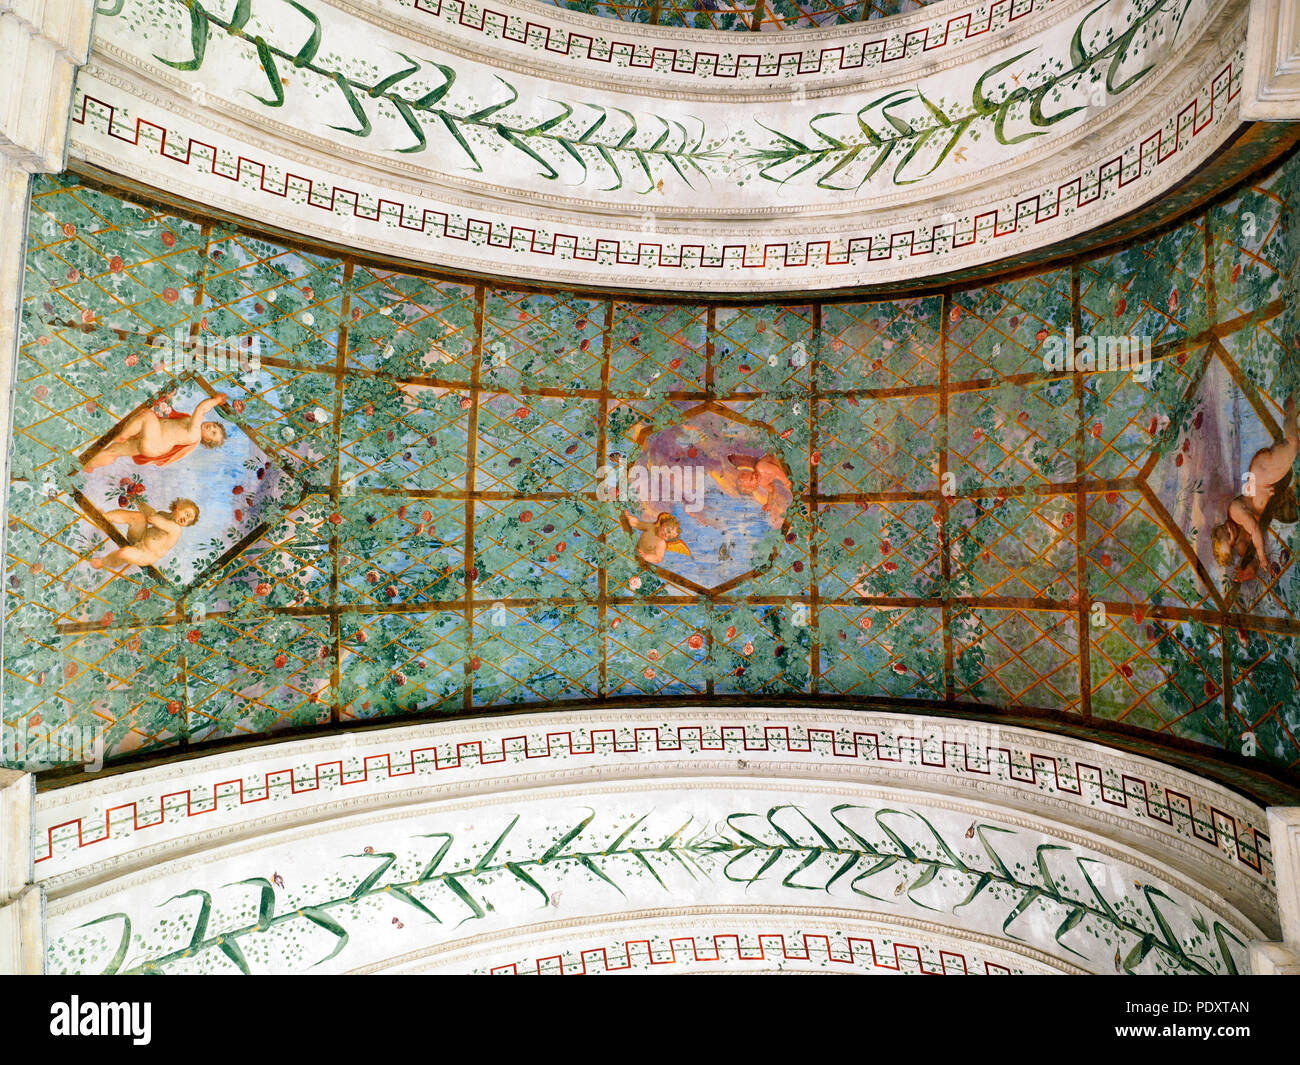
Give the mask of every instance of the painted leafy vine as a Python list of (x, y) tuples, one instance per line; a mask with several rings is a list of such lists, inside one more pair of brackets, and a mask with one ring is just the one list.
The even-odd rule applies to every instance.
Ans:
[[(914, 185), (934, 173), (951, 156), (961, 159), (963, 141), (974, 141), (987, 126), (999, 145), (1011, 145), (1044, 135), (1048, 128), (1087, 108), (1087, 103), (1067, 107), (1050, 114), (1045, 109), (1048, 102), (1059, 102), (1064, 90), (1095, 82), (1108, 99), (1127, 91), (1154, 70), (1156, 59), (1147, 59), (1137, 71), (1125, 74), (1124, 67), (1136, 48), (1150, 48), (1143, 35), (1150, 32), (1156, 40), (1175, 40), (1192, 0), (1162, 0), (1131, 19), (1126, 28), (1092, 52), (1083, 43), (1090, 19), (1114, 1), (1103, 0), (1080, 17), (1069, 43), (1069, 66), (1052, 74), (1046, 65), (1038, 85), (1019, 84), (1019, 75), (1011, 75), (1016, 85), (999, 96), (985, 89), (1034, 50), (1018, 53), (986, 69), (974, 83), (969, 104), (962, 110), (946, 109), (919, 89), (894, 89), (869, 101), (854, 114), (823, 112), (808, 120), (808, 134), (793, 135), (763, 126), (777, 139), (771, 145), (753, 150), (746, 156), (764, 179), (781, 185), (807, 172), (817, 173), (816, 187), (837, 192), (860, 188), (894, 159), (893, 184)], [(822, 127), (838, 118), (856, 126), (856, 136), (835, 135)], [(1016, 133), (1007, 131), (1008, 122), (1017, 119), (1026, 106), (1029, 129)], [(924, 171), (908, 175), (909, 167), (926, 151), (933, 157)], [(1172, 28), (1154, 25), (1157, 19), (1171, 13)], [(914, 117), (906, 118), (894, 113), (911, 106)]]
[[(485, 918), (495, 907), (488, 897), (494, 884), (510, 880), (539, 895), (541, 906), (551, 905), (562, 879), (578, 869), (623, 895), (619, 880), (640, 874), (667, 891), (666, 869), (676, 866), (695, 880), (722, 880), (747, 886), (778, 877), (781, 888), (826, 893), (840, 883), (875, 907), (906, 901), (923, 909), (955, 914), (982, 896), (996, 900), (1003, 935), (1019, 940), (1018, 923), (1040, 909), (1055, 925), (1053, 940), (1063, 953), (1086, 959), (1068, 937), (1082, 925), (1118, 944), (1116, 968), (1132, 974), (1150, 957), (1161, 970), (1192, 974), (1237, 973), (1232, 945), (1245, 946), (1230, 928), (1197, 912), (1186, 914), (1178, 902), (1155, 885), (1140, 886), (1140, 905), (1105, 890), (1110, 881), (1105, 864), (1053, 841), (1037, 845), (1030, 867), (1003, 856), (996, 837), (1016, 834), (1007, 827), (973, 821), (964, 838), (975, 840), (979, 858), (965, 853), (919, 812), (841, 804), (828, 811), (834, 825), (821, 824), (797, 805), (778, 805), (764, 812), (734, 812), (718, 827), (693, 828), (691, 819), (667, 835), (639, 841), (637, 832), (651, 815), (645, 813), (611, 838), (592, 831), (595, 810), (519, 855), (505, 845), (517, 834), (518, 814), (477, 858), (448, 862), (457, 835), (438, 831), (417, 838), (436, 841), (436, 849), (413, 876), (388, 880), (389, 872), (405, 864), (394, 851), (343, 855), (368, 867), (350, 888), (322, 901), (286, 906), (277, 891), (278, 878), (252, 877), (230, 885), (256, 893), (255, 918), (214, 928), (212, 892), (199, 887), (184, 891), (168, 902), (198, 901), (186, 924), (185, 946), (126, 965), (133, 941), (131, 917), (119, 912), (96, 918), (81, 927), (117, 923), (120, 933), (104, 973), (161, 973), (182, 960), (219, 952), (242, 973), (252, 973), (246, 941), (280, 926), (304, 921), (333, 936), (332, 948), (312, 964), (319, 965), (338, 956), (360, 931), (356, 906), (369, 898), (388, 896), (432, 922), (461, 924)], [(849, 816), (868, 813), (880, 836), (852, 824)], [(1185, 916), (1198, 933), (1189, 936), (1175, 931), (1174, 920)], [(1078, 892), (1065, 883), (1069, 872), (1078, 872), (1087, 890)], [(922, 840), (905, 840), (904, 824), (923, 827)]]
[[(188, 9), (190, 56), (182, 59), (158, 55), (154, 58), (177, 71), (195, 72), (204, 68), (213, 31), (220, 31), (252, 47), (266, 80), (265, 94), (248, 93), (266, 108), (280, 108), (286, 104), (287, 69), (311, 73), (332, 84), (349, 109), (354, 124), (329, 127), (359, 139), (372, 136), (377, 103), (382, 102), (393, 109), (411, 135), (411, 144), (395, 150), (403, 155), (428, 149), (430, 125), (450, 136), (476, 173), (483, 169), (474, 140), (519, 152), (535, 163), (542, 178), (555, 181), (561, 174), (545, 152), (560, 153), (581, 167), (584, 182), (594, 166), (602, 169), (613, 183), (604, 191), (620, 190), (636, 174), (646, 182), (642, 194), (661, 188), (664, 177), (674, 175), (690, 187), (692, 178), (708, 177), (703, 164), (717, 155), (701, 122), (697, 131), (674, 119), (657, 117), (657, 126), (647, 131), (637, 117), (624, 109), (558, 102), (556, 113), (538, 121), (507, 118), (520, 96), (517, 86), (497, 75), (504, 97), (470, 110), (451, 108), (447, 101), (459, 74), (453, 66), (396, 53), (403, 65), (370, 83), (326, 63), (322, 53), (325, 31), (320, 16), (297, 0), (285, 1), (309, 22), (309, 33), (296, 49), (287, 49), (248, 29), (253, 16), (253, 0), (238, 0), (231, 16), (225, 19), (198, 0), (176, 0)], [(403, 91), (418, 74), (436, 71), (441, 83), (419, 94)], [(98, 12), (111, 18), (121, 13), (125, 0), (115, 0)], [(588, 120), (571, 122), (580, 106), (593, 114)]]

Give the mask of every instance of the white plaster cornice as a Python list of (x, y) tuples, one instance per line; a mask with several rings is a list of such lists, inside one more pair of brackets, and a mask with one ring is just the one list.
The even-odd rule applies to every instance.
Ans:
[(729, 708), (723, 713), (668, 707), (660, 710), (557, 712), (460, 722), (440, 722), (304, 740), (97, 777), (37, 796), (36, 876), (57, 900), (216, 848), (254, 846), (270, 832), (310, 831), (340, 820), (381, 816), (431, 802), (492, 801), (504, 794), (523, 796), (549, 788), (643, 787), (662, 779), (729, 778), (739, 785), (778, 778), (798, 785), (879, 789), (881, 794), (932, 795), (1050, 821), (1123, 848), (1130, 861), (1142, 855), (1220, 897), (1272, 937), (1278, 929), (1272, 860), (1263, 809), (1220, 786), (1164, 764), (1070, 737), (974, 722), (887, 713)]
[[(187, 851), (50, 899), (51, 948), (66, 968), (68, 952), (89, 922), (106, 913), (128, 913), (142, 924), (163, 916), (158, 908), (176, 905), (182, 888), (212, 891), (250, 874), (271, 878), (282, 891), (311, 891), (315, 877), (303, 866), (337, 853), (363, 860), (362, 845), (379, 860), (388, 847), (425, 838), (432, 827), (447, 831), (478, 857), (499, 829), (491, 828), (484, 843), (471, 843), (473, 830), (520, 820), (520, 844), (548, 823), (547, 810), (567, 819), (576, 810), (619, 811), (615, 825), (625, 825), (639, 812), (657, 809), (671, 830), (689, 807), (692, 818), (723, 816), (733, 802), (755, 811), (778, 808), (915, 811), (957, 833), (969, 822), (968, 840), (979, 822), (994, 822), (1002, 840), (1046, 841), (1055, 849), (1089, 856), (1094, 869), (1106, 868), (1103, 890), (1129, 899), (1149, 886), (1186, 916), (1194, 909), (1224, 921), (1234, 939), (1259, 936), (1259, 927), (1223, 897), (1210, 869), (1187, 874), (1107, 834), (1075, 829), (1041, 813), (1015, 811), (985, 799), (867, 786), (853, 779), (819, 781), (773, 775), (657, 777), (646, 779), (583, 779), (583, 774), (561, 772), (547, 786), (499, 788), (491, 793), (454, 799), (416, 797), (409, 804), (381, 809), (358, 807), (341, 816), (280, 828), (270, 820), (259, 834), (235, 841), (194, 842)], [(591, 947), (593, 923), (646, 919), (664, 904), (653, 880), (625, 884), (627, 894), (567, 896), (582, 889), (571, 883), (546, 906), (516, 890), (497, 896), (495, 912), (479, 912), (483, 933), (558, 933), (567, 950)], [(1004, 914), (972, 920), (964, 909), (912, 907), (896, 890), (892, 906), (852, 892), (827, 899), (831, 907), (859, 920), (898, 924), (895, 913), (907, 918), (913, 947), (918, 930), (996, 949), (1041, 965), (1050, 949), (1053, 968), (1068, 966), (1081, 956), (1051, 937), (1052, 926), (1030, 938), (1038, 950), (1022, 951), (1023, 939), (1005, 934)], [(417, 964), (431, 946), (471, 947), (451, 924), (420, 924), (408, 934), (389, 938), (387, 913), (374, 913), (374, 935), (362, 938), (341, 971)], [(773, 905), (782, 906), (781, 887), (775, 879), (738, 890), (731, 884), (725, 897), (713, 898), (693, 880), (679, 884), (681, 905), (732, 905), (738, 915), (770, 919)], [(1094, 948), (1086, 961), (1089, 972), (1113, 971), (1108, 948)], [(519, 959), (493, 947), (476, 955), (494, 965)], [(572, 917), (562, 930), (552, 926), (553, 916)], [(1074, 866), (1064, 858), (1060, 875)], [(804, 925), (804, 932), (831, 931)]]
[[(551, 63), (552, 46), (484, 13), (446, 0), (369, 3), (358, 0), (321, 0), (311, 15), (344, 50), (310, 71), (284, 62), (271, 104), (242, 76), (214, 80), (210, 71), (236, 65), (265, 78), (240, 29), (213, 27), (203, 60), (178, 62), (193, 49), (172, 0), (128, 0), (124, 12), (103, 20), (73, 108), (73, 151), (80, 160), (148, 186), (310, 239), (444, 268), (573, 284), (667, 291), (774, 292), (902, 283), (1033, 253), (1113, 221), (1154, 200), (1203, 164), (1238, 130), (1246, 31), (1245, 0), (1198, 0), (1175, 29), (1153, 20), (1131, 39), (1123, 27), (1151, 12), (1122, 6), (1076, 26), (1095, 6), (1069, 0), (1029, 6), (1016, 22), (912, 54), (807, 81), (781, 67), (709, 78), (620, 68), (610, 60)], [(966, 121), (990, 124), (984, 78), (1011, 102), (1005, 144), (995, 145), (991, 125), (942, 151), (918, 141), (917, 176), (894, 172), (908, 145), (842, 187), (803, 170), (781, 182), (760, 178), (756, 152), (783, 128), (816, 142), (815, 118), (847, 122), (870, 98), (919, 107), (920, 84), (950, 109), (952, 135), (966, 137)], [(383, 93), (402, 84), (402, 107), (438, 82), (440, 62), (455, 68), (442, 107), (459, 116), (505, 99), (510, 123), (568, 121), (570, 140), (594, 121), (677, 121), (701, 132), (700, 175), (677, 178), (664, 161), (661, 174), (606, 173), (598, 155), (541, 143), (549, 163), (473, 129), (479, 170), (433, 115), (403, 117)], [(1048, 84), (1069, 57), (1074, 29), (1085, 33), (1104, 75), (1084, 99), (1086, 79), (1036, 103), (1061, 119), (1046, 124), (1009, 80)], [(280, 54), (292, 55), (309, 23), (291, 8), (270, 7), (265, 16)], [(792, 55), (811, 40), (846, 40), (841, 30), (798, 35)], [(961, 5), (944, 3), (906, 17), (933, 20)], [(898, 19), (844, 32), (888, 36)], [(334, 79), (353, 70), (352, 109)], [(500, 52), (485, 29), (498, 24), (509, 54)], [(364, 115), (364, 135), (338, 135)], [(394, 55), (419, 54), (405, 73)]]
[(1251, 962), (1254, 973), (1272, 975), (1300, 975), (1300, 807), (1269, 807), (1267, 813), (1277, 879), (1278, 906), (1282, 935), (1281, 942), (1259, 942), (1251, 944)]
[(32, 883), (33, 777), (29, 774), (0, 768), (0, 974), (40, 973), (43, 963), (43, 890)]
[(43, 936), (43, 894), (39, 887), (32, 885), (23, 890), (19, 895), (0, 906), (0, 975), (35, 975), (43, 972), (44, 953)]
[(12, 164), (31, 172), (58, 172), (63, 166), (73, 82), (76, 69), (88, 59), (94, 10), (93, 0), (0, 0), (0, 55), (4, 55), (8, 69), (0, 103), (0, 150)]
[(1242, 117), (1251, 120), (1278, 121), (1300, 121), (1300, 0), (1250, 0), (1245, 71), (1241, 108)]
[[(447, 268), (544, 280), (548, 283), (623, 287), (664, 291), (775, 292), (913, 281), (1030, 252), (1096, 228), (1155, 198), (1203, 164), (1237, 128), (1238, 57), (1230, 36), (1200, 69), (1217, 68), (1173, 107), (1167, 104), (1126, 143), (1093, 141), (1091, 157), (1068, 150), (1016, 174), (1014, 187), (993, 179), (946, 202), (926, 195), (898, 208), (827, 218), (653, 219), (649, 224), (637, 214), (590, 214), (520, 202), (499, 211), (491, 201), (461, 208), (463, 196), (360, 164), (296, 163), (301, 151), (283, 142), (270, 151), (253, 148), (261, 133), (234, 140), (193, 121), (188, 112), (149, 106), (131, 92), (88, 81), (86, 98), (78, 102), (74, 146), (77, 157), (108, 171), (276, 228), (352, 248)], [(1196, 128), (1177, 114), (1203, 116)], [(1151, 147), (1161, 142), (1170, 146), (1162, 156)], [(239, 165), (240, 181), (229, 179)]]
[(1270, 807), (1267, 812), (1279, 889), (1279, 909), (1284, 940), (1300, 950), (1300, 807)]
[(754, 905), (669, 907), (581, 920), (555, 920), (490, 934), (465, 937), (353, 970), (359, 975), (488, 973), (494, 975), (629, 972), (693, 973), (755, 971), (960, 974), (977, 975), (1003, 971), (1019, 974), (1085, 974), (1087, 970), (1024, 944), (1015, 944), (973, 931), (958, 932), (938, 922), (888, 915), (873, 915), (869, 920), (851, 909), (831, 907)]
[[(735, 239), (741, 231), (772, 239), (787, 237), (792, 219), (808, 237), (839, 236), (867, 214), (884, 227), (925, 220), (928, 225), (943, 214), (972, 215), (1003, 195), (1012, 175), (1016, 189), (1052, 188), (1093, 161), (1123, 156), (1135, 140), (1146, 137), (1186, 101), (1187, 89), (1215, 76), (1233, 52), (1224, 43), (1244, 41), (1246, 21), (1238, 1), (1210, 4), (1200, 34), (1182, 37), (1133, 88), (1066, 133), (1029, 141), (1012, 159), (992, 157), (980, 169), (967, 169), (945, 178), (888, 190), (865, 189), (838, 198), (791, 187), (770, 203), (734, 205), (724, 190), (703, 200), (614, 198), (594, 187), (547, 186), (536, 190), (520, 184), (516, 170), (467, 175), (441, 160), (431, 163), (423, 155), (405, 156), (337, 135), (334, 129), (302, 123), (293, 113), (259, 108), (245, 90), (221, 95), (137, 52), (135, 42), (99, 38), (87, 74), (139, 101), (138, 114), (185, 116), (216, 136), (216, 143), (255, 145), (263, 159), (281, 155), (291, 166), (323, 171), (354, 182), (371, 182), (411, 196), (425, 192), (452, 209), (518, 211), (550, 228), (589, 218), (591, 225), (636, 230), (652, 217), (656, 233), (686, 241), (701, 238)], [(862, 99), (884, 95), (917, 78), (988, 58), (989, 53), (1022, 43), (1031, 27), (1017, 27), (1014, 36), (911, 71), (881, 70), (852, 84), (807, 93), (820, 110), (852, 110)], [(646, 90), (652, 97), (628, 93), (629, 83), (620, 78), (615, 86), (630, 107), (677, 99), (721, 104), (728, 108), (781, 106), (743, 84), (728, 84), (688, 96), (655, 86)], [(612, 89), (608, 71), (599, 78), (574, 78), (549, 70), (547, 89)], [(1096, 0), (1085, 0), (1059, 12), (1064, 18)], [(338, 0), (332, 6), (353, 10)]]
[(806, 95), (814, 97), (851, 86), (866, 91), (883, 81), (923, 77), (1010, 45), (1096, 5), (1097, 0), (949, 0), (886, 19), (762, 35), (619, 22), (529, 0), (515, 0), (507, 7), (448, 0), (325, 0), (328, 6), (366, 24), (465, 58), (488, 60), (503, 70), (540, 74), (567, 84), (598, 88), (612, 80), (662, 96), (725, 97)]
[(34, 787), (32, 774), (0, 768), (0, 903), (4, 903), (19, 895), (32, 880), (33, 858), (31, 845), (34, 804)]

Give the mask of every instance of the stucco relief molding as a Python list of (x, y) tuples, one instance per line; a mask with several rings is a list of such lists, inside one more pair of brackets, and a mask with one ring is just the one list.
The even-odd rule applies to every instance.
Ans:
[[(383, 185), (340, 187), (318, 172), (307, 176), (249, 156), (241, 145), (222, 145), (198, 132), (180, 138), (185, 147), (163, 147), (162, 135), (180, 124), (171, 116), (137, 116), (124, 124), (116, 114), (126, 103), (94, 103), (88, 95), (75, 110), (74, 151), (86, 161), (239, 215), (253, 214), (274, 226), (389, 254), (473, 270), (507, 270), (560, 282), (672, 289), (698, 288), (695, 275), (704, 270), (714, 291), (788, 289), (801, 283), (818, 288), (916, 278), (1041, 246), (1104, 223), (1173, 184), (1202, 161), (1235, 129), (1238, 53), (1185, 105), (1182, 114), (1140, 137), (1090, 177), (1082, 174), (1016, 201), (1015, 212), (989, 207), (956, 221), (957, 249), (914, 220), (894, 233), (815, 239), (817, 226), (756, 246), (751, 237), (742, 243), (670, 241), (651, 233), (624, 239), (608, 218), (585, 221), (574, 234), (549, 234), (524, 220), (457, 217), (442, 209), (387, 198), (392, 182), (376, 175)], [(259, 192), (285, 203), (252, 211), (248, 194)], [(1097, 186), (1104, 173), (1117, 188), (1106, 194)], [(239, 181), (220, 171), (239, 160)], [(468, 255), (453, 250), (464, 244), (477, 250)], [(400, 241), (375, 233), (395, 229)], [(203, 177), (196, 164), (213, 173)]]
[[(693, 794), (747, 792), (770, 793), (772, 805), (788, 802), (795, 796), (895, 805), (901, 800), (897, 788), (764, 777), (741, 782), (734, 778), (694, 777), (631, 781), (587, 780), (576, 785), (498, 789), (489, 794), (448, 801), (419, 801), (398, 808), (370, 809), (287, 828), (268, 822), (255, 837), (240, 840), (193, 842), (182, 854), (117, 874), (108, 866), (94, 882), (49, 898), (50, 923), (62, 926), (101, 905), (156, 889), (160, 882), (199, 877), (215, 863), (233, 862), (259, 868), (273, 861), (284, 864), (292, 854), (313, 846), (312, 841), (337, 832), (352, 832), (374, 823), (392, 827), (396, 822), (434, 817), (478, 819), (487, 807), (540, 808), (556, 801), (588, 806), (602, 798), (627, 797), (676, 788), (687, 782)], [(1218, 871), (1202, 865), (1191, 871), (1179, 870), (1111, 835), (1065, 825), (1044, 816), (930, 792), (908, 793), (907, 803), (926, 810), (954, 812), (964, 818), (985, 818), (1101, 855), (1105, 859), (1125, 864), (1145, 878), (1171, 886), (1210, 913), (1225, 919), (1248, 937), (1268, 935), (1274, 925), (1267, 915), (1243, 913), (1226, 894)], [(956, 920), (947, 928), (959, 937), (966, 931)], [(1007, 939), (1001, 945), (1017, 951)]]
[[(1004, 160), (917, 186), (818, 202), (791, 188), (782, 202), (732, 207), (723, 195), (714, 202), (664, 205), (567, 192), (560, 194), (430, 168), (389, 152), (362, 149), (360, 142), (328, 136), (205, 91), (153, 61), (138, 58), (112, 40), (98, 40), (87, 74), (168, 116), (184, 116), (230, 141), (256, 146), (269, 155), (363, 182), (378, 174), (392, 191), (427, 199), (433, 189), (440, 204), (472, 213), (491, 203), (504, 212), (528, 210), (530, 219), (552, 227), (571, 225), (576, 211), (610, 228), (636, 229), (652, 216), (656, 233), (683, 239), (732, 238), (739, 228), (752, 233), (756, 222), (780, 239), (778, 228), (797, 218), (800, 231), (809, 237), (840, 236), (869, 209), (883, 227), (934, 222), (943, 214), (973, 219), (1006, 194), (1009, 164)], [(1211, 115), (1228, 108), (1240, 88), (1229, 85), (1225, 100), (1218, 99), (1216, 75), (1233, 62), (1247, 31), (1246, 14), (1228, 3), (1207, 19), (1202, 35), (1184, 39), (1150, 76), (1063, 138), (1046, 137), (1015, 157), (1013, 168), (1017, 193), (1042, 187), (1061, 196), (1064, 182), (1096, 165), (1095, 178), (1082, 177), (1080, 188), (1103, 184), (1103, 170), (1135, 166), (1131, 156), (1149, 153), (1153, 136), (1181, 101), (1211, 92), (1205, 107)], [(877, 93), (898, 82), (889, 80), (859, 87), (862, 92)], [(749, 97), (729, 92), (711, 98), (739, 105)], [(1184, 118), (1180, 112), (1172, 136), (1181, 143)], [(1204, 121), (1199, 106), (1189, 119), (1194, 124)]]
[(598, 781), (717, 776), (748, 782), (781, 778), (936, 792), (1038, 814), (1119, 840), (1184, 870), (1202, 873), (1208, 864), (1225, 897), (1266, 925), (1275, 925), (1271, 852), (1262, 809), (1214, 784), (1173, 768), (1095, 744), (1028, 730), (888, 714), (753, 710), (730, 710), (724, 718), (675, 711), (537, 715), (524, 724), (517, 719), (478, 720), (471, 731), (454, 721), (295, 742), (257, 751), (223, 754), (106, 777), (42, 793), (37, 803), (37, 875), (51, 893), (75, 892), (85, 882), (163, 861), (191, 847), (207, 848), (312, 821), (351, 816), (407, 804), (554, 786), (589, 786)]
[(1258, 974), (1277, 975), (1300, 975), (1300, 807), (1270, 807), (1267, 812), (1277, 877), (1278, 908), (1281, 926), (1281, 942), (1253, 942), (1250, 952), (1252, 969)]
[(41, 973), (44, 962), (43, 922), (43, 890), (33, 883), (32, 860), (34, 789), (32, 775), (0, 768), (0, 974)]
[(890, 19), (767, 35), (756, 41), (750, 35), (619, 22), (524, 0), (510, 4), (510, 12), (445, 0), (323, 0), (330, 7), (359, 21), (465, 58), (488, 61), (502, 69), (541, 76), (577, 86), (638, 88), (656, 95), (696, 99), (776, 97), (805, 92), (811, 96), (849, 86), (866, 89), (873, 84), (927, 75), (962, 64), (1014, 43), (1096, 5), (1097, 0), (1000, 0), (935, 4)]
[(1242, 112), (1242, 117), (1251, 120), (1284, 121), (1300, 120), (1300, 0), (1250, 0)]
[(0, 151), (11, 164), (30, 172), (55, 172), (62, 170), (73, 81), (76, 68), (85, 63), (89, 53), (94, 0), (0, 0), (0, 51), (8, 68), (6, 78), (10, 89), (0, 100)]
[[(823, 958), (831, 970), (917, 971), (931, 975), (987, 973), (1018, 968), (1026, 972), (1082, 974), (1087, 971), (1025, 944), (1014, 944), (974, 930), (964, 930), (903, 915), (865, 917), (859, 912), (837, 907), (777, 906), (757, 904), (748, 907), (720, 906), (667, 907), (606, 916), (538, 922), (519, 928), (460, 939), (357, 968), (355, 974), (384, 974), (482, 971), (495, 975), (531, 973), (644, 971), (702, 962), (710, 969), (756, 968), (755, 963), (815, 972)], [(729, 946), (745, 959), (722, 960)]]
[[(168, 861), (180, 849), (206, 850), (290, 828), (296, 824), (396, 810), (414, 804), (455, 799), (466, 794), (496, 796), (498, 788), (516, 794), (554, 787), (585, 788), (594, 780), (649, 784), (666, 778), (692, 782), (702, 777), (732, 777), (738, 785), (782, 779), (809, 791), (807, 780), (845, 787), (863, 782), (863, 773), (850, 766), (828, 766), (815, 771), (807, 765), (782, 760), (764, 764), (762, 777), (738, 771), (736, 761), (700, 759), (686, 765), (667, 761), (614, 770), (566, 769), (518, 774), (498, 783), (464, 786), (436, 784), (394, 790), (379, 797), (342, 798), (312, 806), (309, 813), (282, 808), (277, 812), (263, 812), (247, 823), (196, 822), (182, 840), (155, 841), (112, 856), (101, 852), (77, 871), (51, 875), (41, 883), (56, 898), (88, 882)], [(1110, 839), (1126, 839), (1134, 849), (1134, 855), (1159, 854), (1179, 869), (1201, 875), (1206, 858), (1206, 848), (1164, 829), (1158, 819), (1125, 819), (1105, 810), (1083, 811), (1066, 799), (1038, 794), (1032, 798), (1013, 792), (996, 782), (969, 779), (942, 783), (967, 800), (977, 799), (991, 808), (1053, 817), (1063, 824), (1080, 823)], [(1252, 877), (1233, 865), (1234, 859), (1249, 864), (1256, 857), (1230, 842), (1231, 820), (1218, 810), (1211, 813), (1220, 830), (1223, 862), (1215, 867), (1227, 875), (1215, 892), (1271, 930), (1277, 924), (1272, 915), (1276, 901), (1272, 876)], [(936, 782), (923, 772), (902, 770), (889, 777), (889, 787), (917, 795), (928, 794)], [(877, 794), (883, 802), (891, 793), (883, 790)], [(1133, 802), (1145, 801), (1134, 789)], [(1266, 847), (1267, 839), (1260, 837), (1255, 841)]]

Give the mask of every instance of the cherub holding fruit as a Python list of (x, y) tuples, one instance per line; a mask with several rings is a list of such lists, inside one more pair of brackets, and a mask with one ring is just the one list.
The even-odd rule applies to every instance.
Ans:
[(100, 557), (91, 558), (89, 562), (93, 569), (121, 570), (133, 565), (143, 568), (155, 565), (174, 549), (184, 528), (194, 525), (199, 520), (199, 508), (191, 499), (177, 498), (168, 512), (159, 512), (141, 500), (138, 511), (119, 509), (109, 511), (105, 516), (110, 521), (125, 528), (127, 544)]
[(228, 398), (223, 392), (202, 400), (191, 414), (167, 409), (161, 417), (158, 411), (147, 408), (128, 419), (110, 443), (85, 464), (85, 470), (89, 471), (109, 465), (121, 458), (131, 458), (136, 465), (167, 466), (183, 458), (200, 445), (209, 448), (220, 447), (228, 439), (225, 427), (217, 421), (205, 421), (206, 416), (215, 408), (225, 404)]

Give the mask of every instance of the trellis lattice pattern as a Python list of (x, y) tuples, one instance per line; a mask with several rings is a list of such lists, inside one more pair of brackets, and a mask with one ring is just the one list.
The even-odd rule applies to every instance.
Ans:
[[(80, 761), (89, 736), (109, 760), (225, 739), (386, 718), (598, 700), (866, 700), (902, 706), (967, 704), (1228, 750), (1292, 778), (1300, 768), (1300, 546), (1294, 509), (1278, 508), (1266, 530), (1271, 566), (1215, 560), (1211, 538), (1257, 449), (1285, 436), (1287, 398), (1297, 386), (1291, 165), (1130, 249), (990, 284), (900, 299), (752, 305), (614, 299), (421, 275), (283, 245), (222, 223), (170, 213), (67, 176), (38, 179), (32, 197), (7, 504), (4, 634), (5, 760), (38, 768)], [(680, 537), (632, 526), (639, 506), (608, 496), (609, 473), (646, 458), (698, 463), (720, 512), (682, 513)], [(1150, 337), (1151, 372), (1072, 373), (1043, 362), (1054, 340), (1070, 335)], [(182, 419), (206, 401), (225, 441), (167, 459), (131, 451), (133, 418)], [(188, 499), (200, 513), (152, 563), (114, 568), (94, 562), (141, 540), (149, 512), (175, 516)], [(259, 365), (219, 356), (218, 338), (255, 338)], [(161, 358), (159, 337), (204, 356), (183, 364)]]

